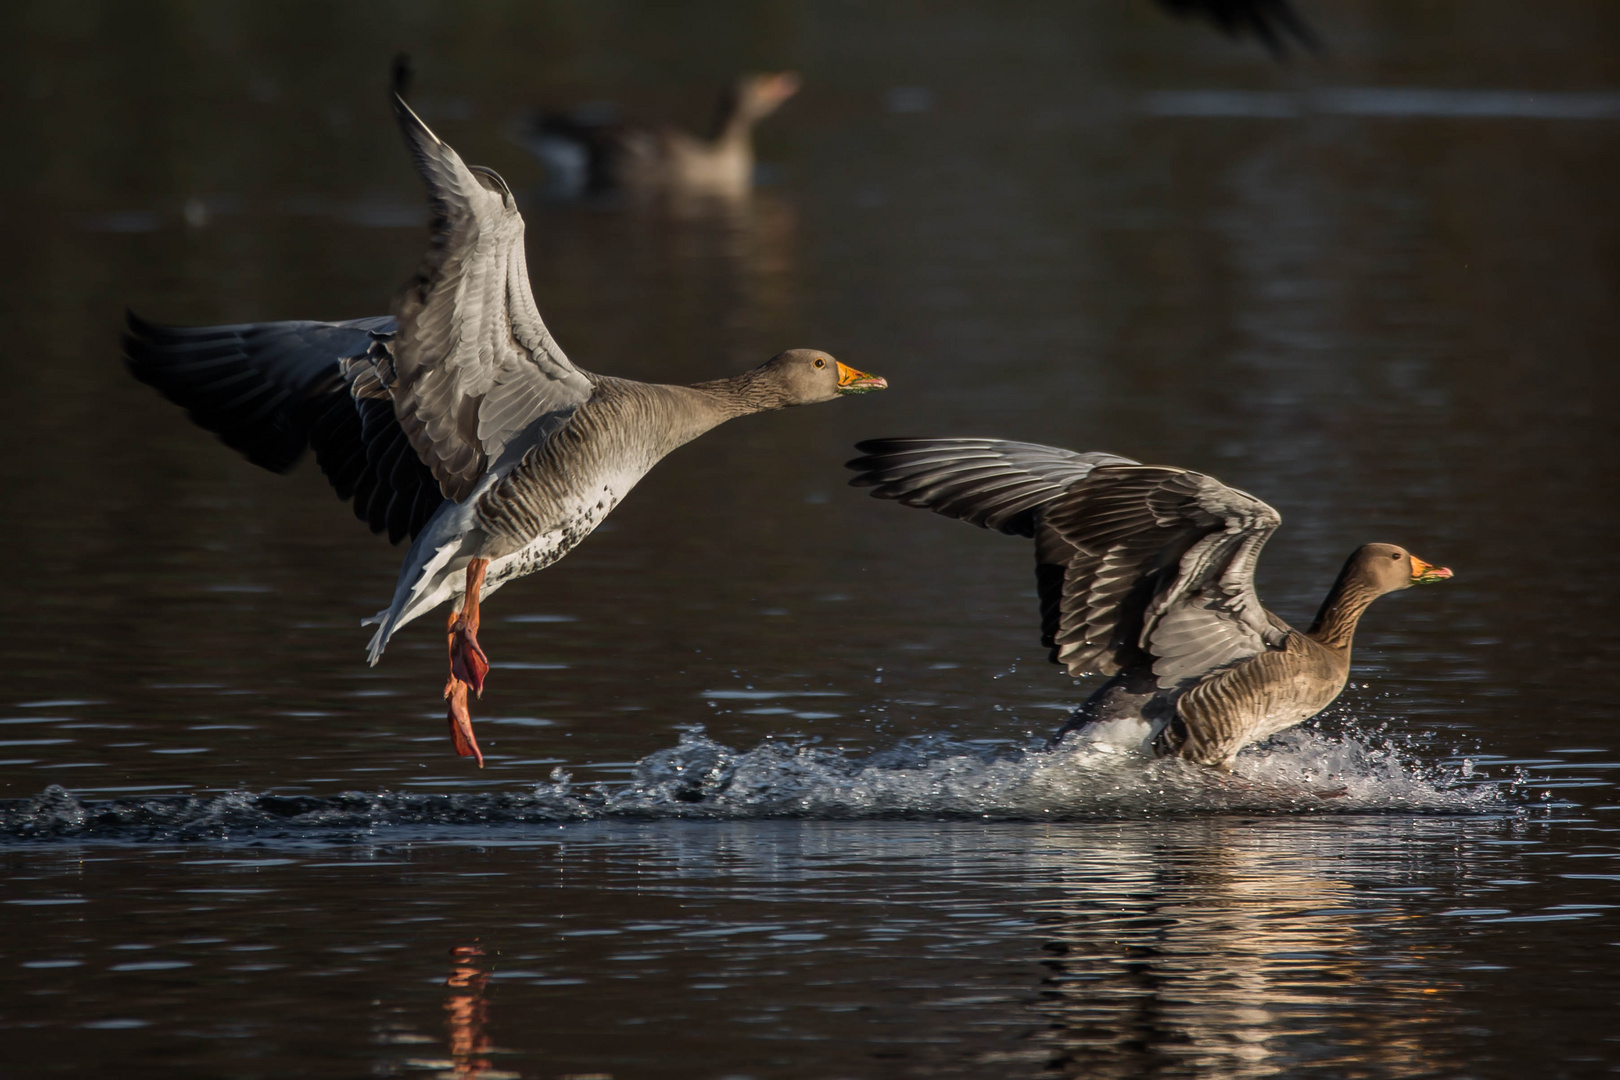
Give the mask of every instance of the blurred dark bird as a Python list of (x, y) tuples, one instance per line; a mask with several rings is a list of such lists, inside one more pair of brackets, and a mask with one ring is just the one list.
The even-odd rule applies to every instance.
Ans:
[(852, 485), (873, 488), (872, 495), (1034, 540), (1043, 643), (1073, 677), (1099, 672), (1110, 677), (1051, 740), (1054, 746), (1071, 732), (1084, 732), (1092, 741), (1182, 757), (1227, 772), (1240, 749), (1313, 717), (1338, 697), (1348, 678), (1353, 635), (1363, 611), (1380, 595), (1453, 576), (1392, 544), (1365, 544), (1349, 557), (1308, 631), (1298, 632), (1260, 603), (1252, 579), (1261, 548), (1281, 522), (1277, 511), (1254, 496), (1186, 468), (1143, 465), (1120, 456), (993, 439), (893, 438), (861, 442)]
[(743, 75), (721, 92), (714, 120), (707, 134), (700, 136), (670, 125), (642, 124), (622, 120), (614, 109), (600, 105), (581, 106), (567, 113), (545, 114), (530, 121), (519, 139), (546, 167), (548, 194), (561, 199), (617, 193), (647, 194), (665, 191), (735, 197), (750, 190), (755, 164), (752, 137), (754, 125), (770, 115), (799, 90), (800, 78), (792, 72)]
[(1231, 37), (1252, 35), (1264, 43), (1274, 56), (1281, 58), (1287, 56), (1289, 39), (1313, 52), (1321, 52), (1321, 41), (1294, 8), (1291, 0), (1157, 0), (1161, 7), (1177, 17), (1206, 19)]
[(130, 315), (123, 348), (131, 371), (255, 463), (278, 472), (290, 469), (308, 446), (335, 489), (375, 531), (416, 538), (402, 565), (392, 603), (366, 623), (377, 626), (368, 654), (374, 665), (399, 627), (447, 600), (454, 602), (448, 629), (450, 725), (456, 751), (481, 760), (467, 706), (467, 690), (480, 694), (488, 663), (477, 639), (480, 600), (505, 583), (558, 561), (587, 536), (662, 457), (729, 418), (883, 388), (885, 380), (856, 371), (817, 350), (790, 350), (741, 375), (687, 386), (648, 384), (593, 374), (571, 363), (551, 336), (536, 307), (526, 270), (523, 220), (507, 184), (492, 170), (468, 166), (395, 94), (394, 110), (433, 207), (432, 246), (415, 278), (395, 303), (393, 315), (340, 322), (281, 322), (194, 328), (161, 327)]
[(414, 78), (414, 67), (409, 55), (403, 51), (394, 56), (390, 69), (390, 87), (393, 94), (399, 97), (404, 98), (409, 96)]

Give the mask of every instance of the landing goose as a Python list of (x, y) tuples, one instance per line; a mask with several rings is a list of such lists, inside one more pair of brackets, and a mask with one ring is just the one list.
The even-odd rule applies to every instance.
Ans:
[(730, 418), (884, 388), (884, 379), (858, 372), (819, 350), (792, 349), (741, 375), (687, 386), (650, 384), (593, 374), (571, 363), (546, 329), (531, 293), (524, 255), (524, 224), (509, 188), (494, 171), (467, 165), (395, 94), (393, 106), (435, 212), (429, 255), (388, 316), (336, 322), (297, 321), (193, 328), (162, 327), (130, 315), (123, 347), (130, 370), (259, 466), (288, 471), (309, 446), (342, 500), (353, 499), (356, 515), (393, 541), (412, 536), (391, 604), (365, 623), (377, 626), (368, 651), (373, 665), (399, 628), (447, 600), (454, 601), (448, 627), (450, 673), (445, 690), (455, 751), (482, 761), (467, 709), (467, 690), (480, 694), (489, 663), (477, 639), (480, 601), (510, 580), (553, 564), (586, 537), (660, 458)]
[(524, 144), (547, 166), (549, 194), (559, 197), (576, 197), (624, 191), (644, 194), (662, 191), (697, 195), (740, 196), (750, 190), (754, 168), (753, 126), (774, 112), (800, 88), (799, 76), (790, 72), (743, 75), (721, 92), (715, 119), (707, 135), (699, 136), (669, 125), (648, 125), (618, 121), (597, 107), (584, 107), (565, 114), (548, 114), (537, 119), (523, 138)]
[(1383, 594), (1453, 576), (1392, 544), (1365, 544), (1350, 556), (1307, 632), (1297, 631), (1259, 603), (1252, 579), (1259, 551), (1281, 522), (1272, 506), (1206, 475), (1178, 467), (1146, 465), (1115, 455), (992, 439), (893, 438), (861, 442), (852, 485), (872, 488), (872, 495), (1034, 540), (1043, 643), (1073, 677), (1096, 672), (1110, 677), (1052, 739), (1053, 746), (1075, 730), (1228, 771), (1239, 750), (1314, 716), (1337, 698), (1348, 678), (1353, 633), (1366, 606)]

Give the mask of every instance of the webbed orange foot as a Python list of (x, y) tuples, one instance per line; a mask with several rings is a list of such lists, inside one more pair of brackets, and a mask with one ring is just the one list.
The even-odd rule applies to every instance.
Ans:
[(475, 758), (479, 767), (483, 767), (483, 757), (474, 735), (467, 699), (468, 684), (453, 676), (446, 684), (445, 697), (449, 703), (448, 718), (453, 745), (458, 756)]
[(476, 615), (470, 622), (463, 613), (452, 625), (449, 635), (449, 645), (451, 672), (452, 677), (470, 686), (475, 695), (481, 697), (482, 687), (489, 668), (487, 656), (476, 639), (477, 623)]
[(477, 758), (478, 766), (483, 768), (483, 757), (474, 736), (468, 702), (469, 688), (479, 697), (490, 665), (476, 637), (479, 621), (479, 593), (488, 563), (486, 559), (474, 559), (468, 564), (465, 594), (461, 610), (451, 614), (447, 627), (450, 673), (444, 688), (444, 696), (448, 703), (448, 719), (453, 744), (458, 755)]

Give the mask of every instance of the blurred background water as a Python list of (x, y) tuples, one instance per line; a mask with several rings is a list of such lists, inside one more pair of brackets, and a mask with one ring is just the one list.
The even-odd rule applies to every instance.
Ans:
[[(726, 3), (12, 4), (0, 36), (0, 90), (10, 122), (0, 200), (7, 401), (0, 697), (0, 1075), (345, 1076), (1589, 1076), (1620, 1067), (1615, 592), (1620, 7), (1590, 2), (1299, 0), (1329, 51), (1286, 63), (1138, 0), (1080, 4)], [(477, 716), (488, 769), (452, 757), (438, 700), (444, 646), (431, 619), (409, 627), (371, 670), (358, 621), (386, 603), (401, 554), (360, 527), (311, 464), (285, 479), (253, 469), (123, 372), (116, 341), (123, 309), (181, 324), (382, 314), (423, 251), (426, 209), (383, 96), (390, 56), (413, 54), (421, 112), (468, 160), (500, 169), (526, 212), (533, 291), (556, 339), (584, 368), (648, 380), (690, 381), (743, 370), (786, 346), (814, 346), (891, 380), (889, 393), (730, 424), (671, 457), (570, 558), (495, 598), (482, 637), (496, 663)], [(1179, 767), (1132, 771), (1019, 758), (1084, 696), (1039, 649), (1027, 545), (864, 497), (840, 469), (859, 437), (985, 433), (1195, 467), (1260, 495), (1285, 517), (1259, 572), (1261, 595), (1286, 618), (1306, 621), (1350, 549), (1386, 539), (1457, 570), (1454, 583), (1381, 601), (1362, 626), (1352, 687), (1327, 715), (1239, 763), (1253, 777), (1350, 784), (1342, 804), (1234, 795)], [(533, 109), (612, 99), (633, 114), (700, 125), (720, 84), (742, 70), (799, 70), (806, 88), (759, 130), (760, 187), (740, 204), (642, 208), (545, 202), (542, 169), (515, 138)]]

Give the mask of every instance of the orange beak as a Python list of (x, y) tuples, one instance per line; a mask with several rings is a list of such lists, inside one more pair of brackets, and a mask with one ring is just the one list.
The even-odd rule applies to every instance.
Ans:
[(836, 362), (838, 377), (838, 393), (843, 395), (864, 393), (887, 388), (888, 384), (883, 377), (864, 373), (850, 367), (840, 362)]
[(1433, 583), (1452, 578), (1454, 573), (1448, 568), (1430, 564), (1414, 556), (1409, 556), (1412, 568), (1411, 579), (1413, 584)]
[(783, 72), (775, 75), (770, 82), (770, 94), (776, 103), (780, 104), (797, 93), (801, 86), (801, 80), (796, 72)]

